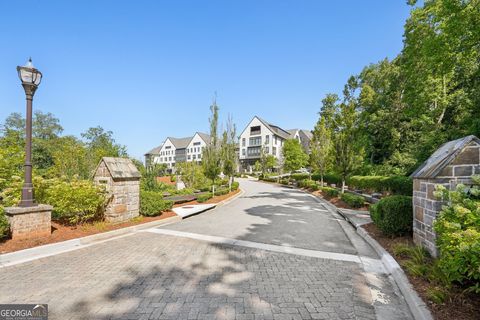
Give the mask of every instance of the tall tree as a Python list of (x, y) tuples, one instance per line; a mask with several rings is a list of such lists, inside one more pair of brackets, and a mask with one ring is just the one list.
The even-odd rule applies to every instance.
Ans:
[(343, 102), (337, 105), (336, 112), (334, 116), (334, 121), (335, 127), (333, 131), (333, 140), (335, 159), (335, 168), (342, 178), (342, 194), (345, 189), (346, 178), (353, 173), (356, 169), (362, 165), (362, 153), (361, 142), (359, 138), (359, 133), (357, 126), (358, 115), (356, 109), (357, 104), (355, 92), (358, 86), (357, 79), (351, 76), (344, 90), (344, 98)]
[(215, 181), (221, 172), (222, 168), (222, 162), (218, 140), (217, 131), (218, 133), (218, 114), (219, 108), (216, 102), (216, 98), (215, 97), (211, 106), (210, 105), (211, 117), (209, 118), (210, 128), (210, 133), (211, 141), (205, 148), (202, 155), (202, 165), (204, 169), (204, 175), (212, 181), (212, 194), (215, 195)]
[(299, 141), (296, 139), (288, 139), (284, 141), (282, 152), (283, 158), (283, 164), (285, 171), (291, 172), (297, 170), (306, 166), (308, 162), (308, 157)]
[(332, 157), (332, 141), (331, 137), (332, 133), (328, 128), (324, 117), (321, 117), (317, 123), (313, 132), (313, 136), (310, 148), (311, 152), (310, 157), (310, 162), (312, 169), (320, 174), (320, 179), (322, 187), (324, 182), (324, 177), (331, 163)]

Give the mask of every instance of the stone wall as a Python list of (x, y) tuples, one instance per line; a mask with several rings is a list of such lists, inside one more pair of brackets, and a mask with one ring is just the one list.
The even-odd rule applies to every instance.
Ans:
[(29, 239), (50, 236), (51, 232), (51, 212), (53, 208), (52, 206), (39, 204), (41, 205), (30, 207), (9, 207), (5, 208), (6, 216), (9, 222), (12, 239)]
[(471, 176), (475, 174), (480, 174), (480, 146), (474, 142), (472, 142), (467, 146), (447, 165), (442, 169), (438, 175), (433, 178), (426, 179), (418, 178), (414, 178), (413, 207), (414, 212), (413, 233), (413, 239), (415, 243), (424, 247), (435, 257), (439, 254), (438, 253), (435, 243), (436, 236), (433, 230), (433, 222), (442, 208), (443, 202), (435, 198), (433, 194), (436, 186), (440, 184), (451, 190), (456, 187), (457, 184), (462, 183), (467, 185), (471, 183)]
[(126, 221), (139, 216), (139, 201), (140, 185), (139, 181), (121, 180), (123, 181), (114, 181), (110, 188), (110, 200), (105, 213), (107, 222), (119, 222)]

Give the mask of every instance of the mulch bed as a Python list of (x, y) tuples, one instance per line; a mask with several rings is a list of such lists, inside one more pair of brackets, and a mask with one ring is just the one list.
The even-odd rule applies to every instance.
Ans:
[[(435, 286), (423, 278), (414, 276), (405, 272), (410, 282), (416, 291), (427, 305), (435, 319), (442, 320), (476, 320), (480, 319), (480, 295), (472, 293), (463, 293), (462, 289), (458, 287), (453, 287), (449, 298), (442, 304), (438, 304), (434, 303), (428, 299), (427, 290)], [(414, 245), (411, 236), (391, 238), (382, 234), (380, 230), (373, 223), (361, 226), (394, 257), (401, 266), (407, 259), (400, 256), (396, 256), (393, 251), (393, 247), (397, 244), (401, 243), (410, 245)]]
[(231, 192), (225, 195), (217, 196), (214, 197), (206, 201), (207, 202), (199, 203), (199, 202), (195, 200), (179, 204), (174, 205), (173, 207), (181, 207), (187, 205), (205, 204), (209, 204), (218, 203), (231, 197), (235, 195), (240, 192), (240, 188), (236, 190)]
[[(148, 217), (140, 216), (133, 220), (116, 224), (104, 222), (85, 223), (85, 224), (74, 226), (69, 226), (52, 221), (52, 234), (48, 237), (36, 239), (16, 240), (8, 239), (0, 240), (0, 254), (2, 254), (39, 246), (78, 238), (123, 228), (177, 216), (173, 211), (164, 211), (161, 215), (154, 217)], [(214, 197), (203, 203), (218, 203), (240, 192), (239, 189), (228, 194)], [(174, 205), (174, 207), (183, 206), (189, 204), (200, 204), (196, 200), (188, 202)]]
[(171, 211), (167, 211), (156, 217), (149, 217), (139, 216), (139, 218), (129, 221), (115, 224), (113, 223), (101, 222), (87, 223), (75, 226), (69, 226), (52, 221), (52, 231), (51, 236), (37, 239), (14, 240), (7, 239), (0, 242), (0, 254), (11, 252), (43, 245), (69, 240), (118, 229), (141, 224), (153, 221), (165, 219), (177, 215)]

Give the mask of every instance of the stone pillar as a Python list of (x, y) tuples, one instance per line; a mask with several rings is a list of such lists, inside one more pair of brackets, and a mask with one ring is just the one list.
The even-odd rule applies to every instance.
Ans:
[(32, 207), (8, 207), (4, 208), (5, 213), (10, 225), (12, 239), (30, 239), (50, 236), (51, 232), (51, 214), (53, 206), (40, 204)]

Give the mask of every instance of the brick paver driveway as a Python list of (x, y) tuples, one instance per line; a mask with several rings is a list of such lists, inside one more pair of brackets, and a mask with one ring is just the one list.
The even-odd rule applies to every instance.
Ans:
[(302, 192), (263, 183), (242, 180), (241, 187), (246, 191), (241, 197), (212, 211), (164, 227), (147, 230), (70, 252), (0, 269), (0, 303), (49, 303), (50, 319), (376, 319), (410, 319), (411, 315), (393, 283), (384, 272), (378, 258), (369, 246), (361, 240), (347, 224), (316, 199)]

